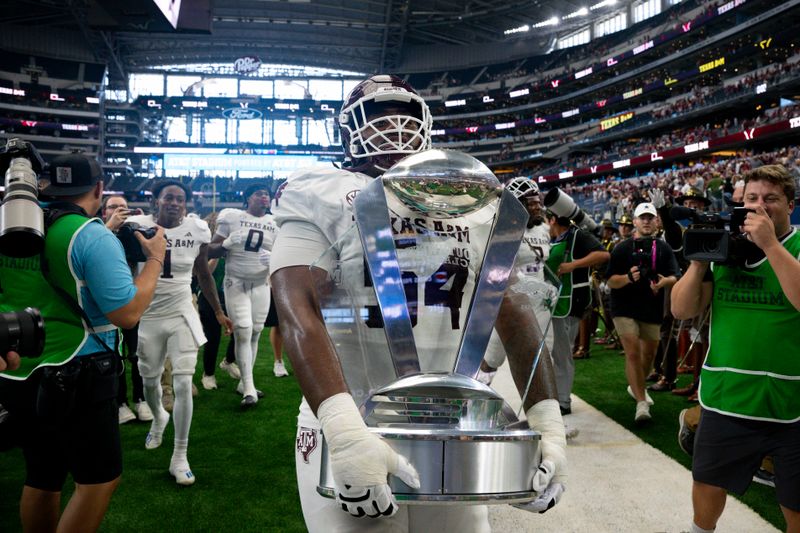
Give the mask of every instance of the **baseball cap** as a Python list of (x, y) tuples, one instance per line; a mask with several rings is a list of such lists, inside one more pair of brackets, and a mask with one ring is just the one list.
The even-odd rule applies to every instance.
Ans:
[(645, 214), (649, 214), (653, 216), (657, 216), (657, 211), (653, 204), (649, 202), (645, 202), (637, 205), (634, 212), (634, 217), (637, 218)]
[(46, 196), (56, 197), (75, 196), (88, 192), (95, 186), (97, 182), (103, 179), (103, 173), (99, 164), (95, 159), (79, 153), (75, 153), (54, 158), (40, 180), (41, 193)]

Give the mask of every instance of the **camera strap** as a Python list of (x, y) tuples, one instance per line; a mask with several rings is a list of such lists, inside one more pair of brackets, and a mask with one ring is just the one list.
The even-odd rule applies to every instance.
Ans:
[[(83, 322), (88, 329), (93, 338), (106, 350), (112, 353), (116, 353), (97, 333), (90, 319), (79, 303), (61, 287), (54, 283), (49, 274), (49, 265), (47, 261), (43, 250), (40, 254), (40, 265), (42, 276), (69, 307), (81, 317)], [(71, 214), (77, 214), (88, 218), (92, 218), (79, 206), (66, 202), (52, 202), (45, 211), (45, 219), (46, 229), (53, 225), (59, 218)]]
[(92, 336), (106, 351), (114, 353), (117, 350), (112, 349), (97, 333), (88, 316), (85, 311), (65, 290), (54, 283), (49, 276), (43, 252), (40, 259), (41, 268), (43, 276), (45, 279), (68, 306), (81, 317), (84, 323), (89, 330)]
[(653, 272), (656, 272), (657, 256), (657, 245), (655, 237), (652, 242), (651, 251), (651, 267)]

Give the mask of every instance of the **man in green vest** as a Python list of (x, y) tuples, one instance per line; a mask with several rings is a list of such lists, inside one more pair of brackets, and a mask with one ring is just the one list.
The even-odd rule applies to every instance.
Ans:
[[(0, 313), (29, 306), (40, 309), (45, 323), (45, 346), (40, 358), (23, 353), (19, 368), (0, 372), (5, 385), (15, 385), (15, 395), (6, 406), (18, 425), (26, 466), (26, 478), (19, 506), (24, 531), (97, 531), (120, 478), (122, 463), (116, 396), (120, 363), (117, 327), (131, 328), (150, 305), (165, 256), (166, 244), (162, 228), (150, 240), (136, 234), (148, 262), (134, 282), (120, 243), (98, 218), (91, 218), (100, 208), (103, 192), (102, 170), (95, 160), (78, 153), (54, 158), (49, 168), (49, 175), (40, 179), (42, 199), (54, 200), (47, 205), (45, 248), (41, 256), (19, 259), (0, 255)], [(69, 473), (77, 486), (62, 514), (60, 505), (61, 490)]]
[(693, 533), (714, 531), (725, 504), (727, 491), (742, 495), (765, 456), (771, 454), (774, 462), (776, 495), (790, 532), (800, 532), (800, 363), (798, 347), (800, 321), (800, 235), (790, 224), (790, 215), (795, 205), (796, 181), (782, 165), (767, 165), (754, 170), (745, 177), (744, 206), (751, 210), (740, 228), (750, 244), (743, 260), (724, 264), (693, 261), (672, 292), (672, 312), (678, 320), (696, 317), (710, 302), (711, 308), (710, 345), (700, 378), (699, 397), (702, 413), (694, 443), (692, 496), (694, 512)]
[(571, 401), (570, 397), (574, 378), (573, 346), (582, 316), (591, 304), (590, 268), (607, 262), (611, 255), (592, 234), (579, 228), (571, 223), (570, 219), (558, 216), (548, 210), (546, 217), (550, 228), (551, 243), (550, 254), (546, 262), (551, 271), (558, 274), (561, 284), (561, 291), (553, 313), (552, 325), (554, 338), (552, 353), (559, 403), (562, 415), (571, 414)]

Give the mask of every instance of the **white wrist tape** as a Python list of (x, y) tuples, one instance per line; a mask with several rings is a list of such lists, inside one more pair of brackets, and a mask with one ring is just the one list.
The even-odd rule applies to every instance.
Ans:
[(317, 412), (328, 447), (334, 479), (337, 484), (363, 487), (386, 484), (388, 473), (396, 471), (398, 466), (398, 455), (384, 442), (377, 436), (369, 432), (351, 395), (347, 393), (339, 393), (324, 400), (320, 405)]
[[(539, 471), (534, 478), (534, 490), (541, 491), (550, 483), (558, 483), (565, 484), (567, 475), (566, 442), (565, 428), (557, 400), (549, 399), (538, 402), (525, 413), (531, 428), (541, 433), (541, 441), (542, 461), (544, 468)], [(551, 463), (546, 465), (544, 461), (548, 461)]]

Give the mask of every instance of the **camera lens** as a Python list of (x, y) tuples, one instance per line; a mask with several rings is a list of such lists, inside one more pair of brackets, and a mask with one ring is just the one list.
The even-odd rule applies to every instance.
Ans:
[(721, 240), (716, 240), (708, 239), (700, 242), (700, 248), (703, 253), (707, 253), (716, 254), (720, 252), (721, 248)]
[(42, 354), (45, 340), (44, 322), (39, 310), (31, 308), (26, 308), (20, 311), (0, 313), (0, 352), (5, 353), (12, 350), (24, 357), (36, 357)]
[(0, 248), (3, 254), (13, 257), (29, 257), (40, 253), (44, 246), (44, 229), (43, 214), (37, 199), (38, 192), (36, 175), (29, 160), (22, 157), (15, 157), (11, 161), (5, 177), (5, 198), (0, 209)]

